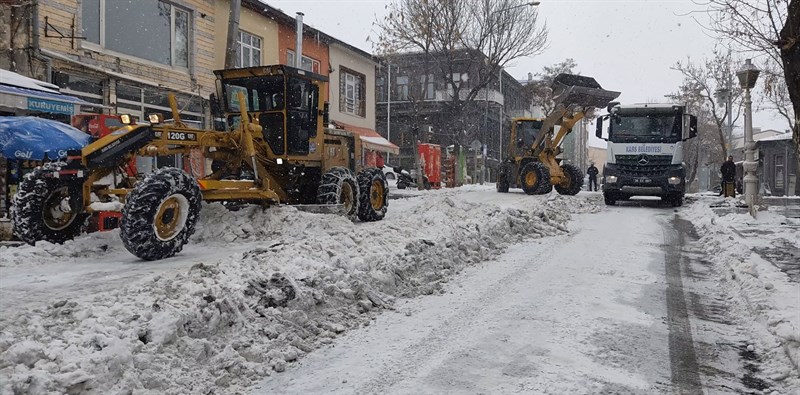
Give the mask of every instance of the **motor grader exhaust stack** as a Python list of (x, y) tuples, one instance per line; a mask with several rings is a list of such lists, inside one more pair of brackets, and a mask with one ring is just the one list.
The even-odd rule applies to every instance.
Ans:
[[(203, 201), (236, 205), (250, 203), (269, 205), (289, 204), (315, 212), (341, 212), (349, 218), (370, 221), (382, 220), (386, 212), (388, 185), (380, 169), (362, 166), (360, 137), (349, 132), (324, 128), (326, 115), (320, 102), (321, 93), (327, 92), (327, 77), (284, 65), (275, 65), (216, 71), (219, 110), (213, 117), (226, 120), (225, 131), (194, 129), (182, 122), (174, 97), (170, 97), (173, 122), (164, 124), (162, 114), (148, 114), (149, 124), (127, 125), (79, 150), (69, 152), (67, 162), (50, 163), (28, 175), (21, 184), (14, 199), (12, 220), (16, 236), (32, 245), (39, 240), (61, 243), (82, 233), (87, 215), (96, 210), (121, 209), (120, 236), (125, 247), (136, 256), (148, 260), (167, 258), (179, 252), (193, 232)], [(167, 167), (139, 177), (122, 177), (119, 168), (136, 156), (153, 157), (188, 154), (197, 150), (212, 162), (213, 173), (197, 180), (180, 169)]]
[(511, 139), (506, 157), (500, 168), (497, 185), (498, 192), (505, 193), (512, 187), (521, 187), (526, 194), (548, 194), (554, 187), (560, 194), (575, 195), (580, 191), (583, 183), (583, 170), (572, 164), (564, 163), (557, 157), (561, 152), (561, 144), (566, 136), (572, 131), (572, 127), (594, 108), (603, 107), (619, 96), (619, 92), (604, 90), (594, 78), (562, 73), (555, 77), (551, 85), (554, 107), (553, 111), (543, 119), (535, 118), (512, 118)]

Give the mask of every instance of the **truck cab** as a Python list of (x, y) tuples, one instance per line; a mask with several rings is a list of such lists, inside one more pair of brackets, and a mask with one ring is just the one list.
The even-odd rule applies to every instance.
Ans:
[[(627, 200), (633, 196), (656, 196), (676, 207), (682, 206), (686, 186), (683, 150), (686, 141), (696, 136), (697, 120), (695, 116), (687, 114), (685, 106), (680, 104), (646, 104), (624, 105), (615, 102), (608, 105), (608, 115), (600, 116), (597, 120), (596, 136), (608, 141), (607, 160), (603, 170), (603, 193), (606, 205), (613, 205), (619, 200)], [(604, 122), (607, 126), (607, 138), (603, 134)]]

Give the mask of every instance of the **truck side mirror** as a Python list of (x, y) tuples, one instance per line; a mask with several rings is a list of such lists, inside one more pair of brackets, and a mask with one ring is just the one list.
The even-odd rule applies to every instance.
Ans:
[(602, 139), (603, 122), (603, 118), (605, 117), (600, 116), (602, 117), (598, 117), (596, 121), (596, 137)]
[(697, 117), (693, 115), (689, 115), (689, 139), (696, 137), (697, 133)]

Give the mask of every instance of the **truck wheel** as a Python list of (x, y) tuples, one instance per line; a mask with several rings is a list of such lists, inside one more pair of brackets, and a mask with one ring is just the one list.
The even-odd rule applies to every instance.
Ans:
[(609, 193), (604, 193), (603, 196), (604, 196), (604, 200), (606, 205), (613, 206), (616, 204), (616, 200), (615, 196), (614, 196)]
[(359, 189), (355, 178), (349, 169), (342, 167), (334, 167), (323, 174), (317, 194), (317, 203), (324, 205), (344, 205), (345, 211), (345, 216), (351, 219), (355, 219), (357, 215), (359, 196)]
[(366, 168), (359, 173), (357, 177), (360, 194), (359, 197), (358, 218), (362, 221), (378, 221), (383, 219), (387, 211), (388, 203), (387, 197), (388, 185), (381, 169), (375, 168)]
[(62, 162), (47, 163), (25, 176), (13, 198), (11, 210), (13, 233), (23, 241), (34, 246), (36, 241), (44, 240), (59, 244), (72, 239), (81, 234), (85, 229), (89, 215), (83, 211), (81, 194), (82, 186), (77, 180), (71, 183), (57, 178), (48, 177), (44, 175), (66, 164)]
[(530, 162), (524, 166), (520, 174), (520, 184), (524, 192), (529, 195), (536, 194), (541, 194), (548, 193), (552, 187), (550, 180), (550, 175), (549, 168), (545, 165), (539, 162)]
[(576, 195), (581, 189), (583, 181), (583, 174), (580, 168), (571, 164), (563, 164), (561, 168), (565, 176), (561, 184), (554, 186), (558, 193), (564, 195)]
[(140, 182), (127, 197), (120, 223), (120, 235), (125, 248), (131, 253), (144, 260), (157, 260), (170, 257), (181, 251), (190, 236), (194, 233), (201, 206), (202, 196), (198, 183), (186, 173), (176, 168), (167, 167), (159, 169)]

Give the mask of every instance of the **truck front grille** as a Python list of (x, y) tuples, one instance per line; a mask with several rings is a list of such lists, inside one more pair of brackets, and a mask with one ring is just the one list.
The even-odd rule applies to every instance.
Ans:
[(672, 164), (672, 155), (616, 155), (616, 162), (620, 175), (639, 176), (655, 176), (663, 174), (671, 168)]

